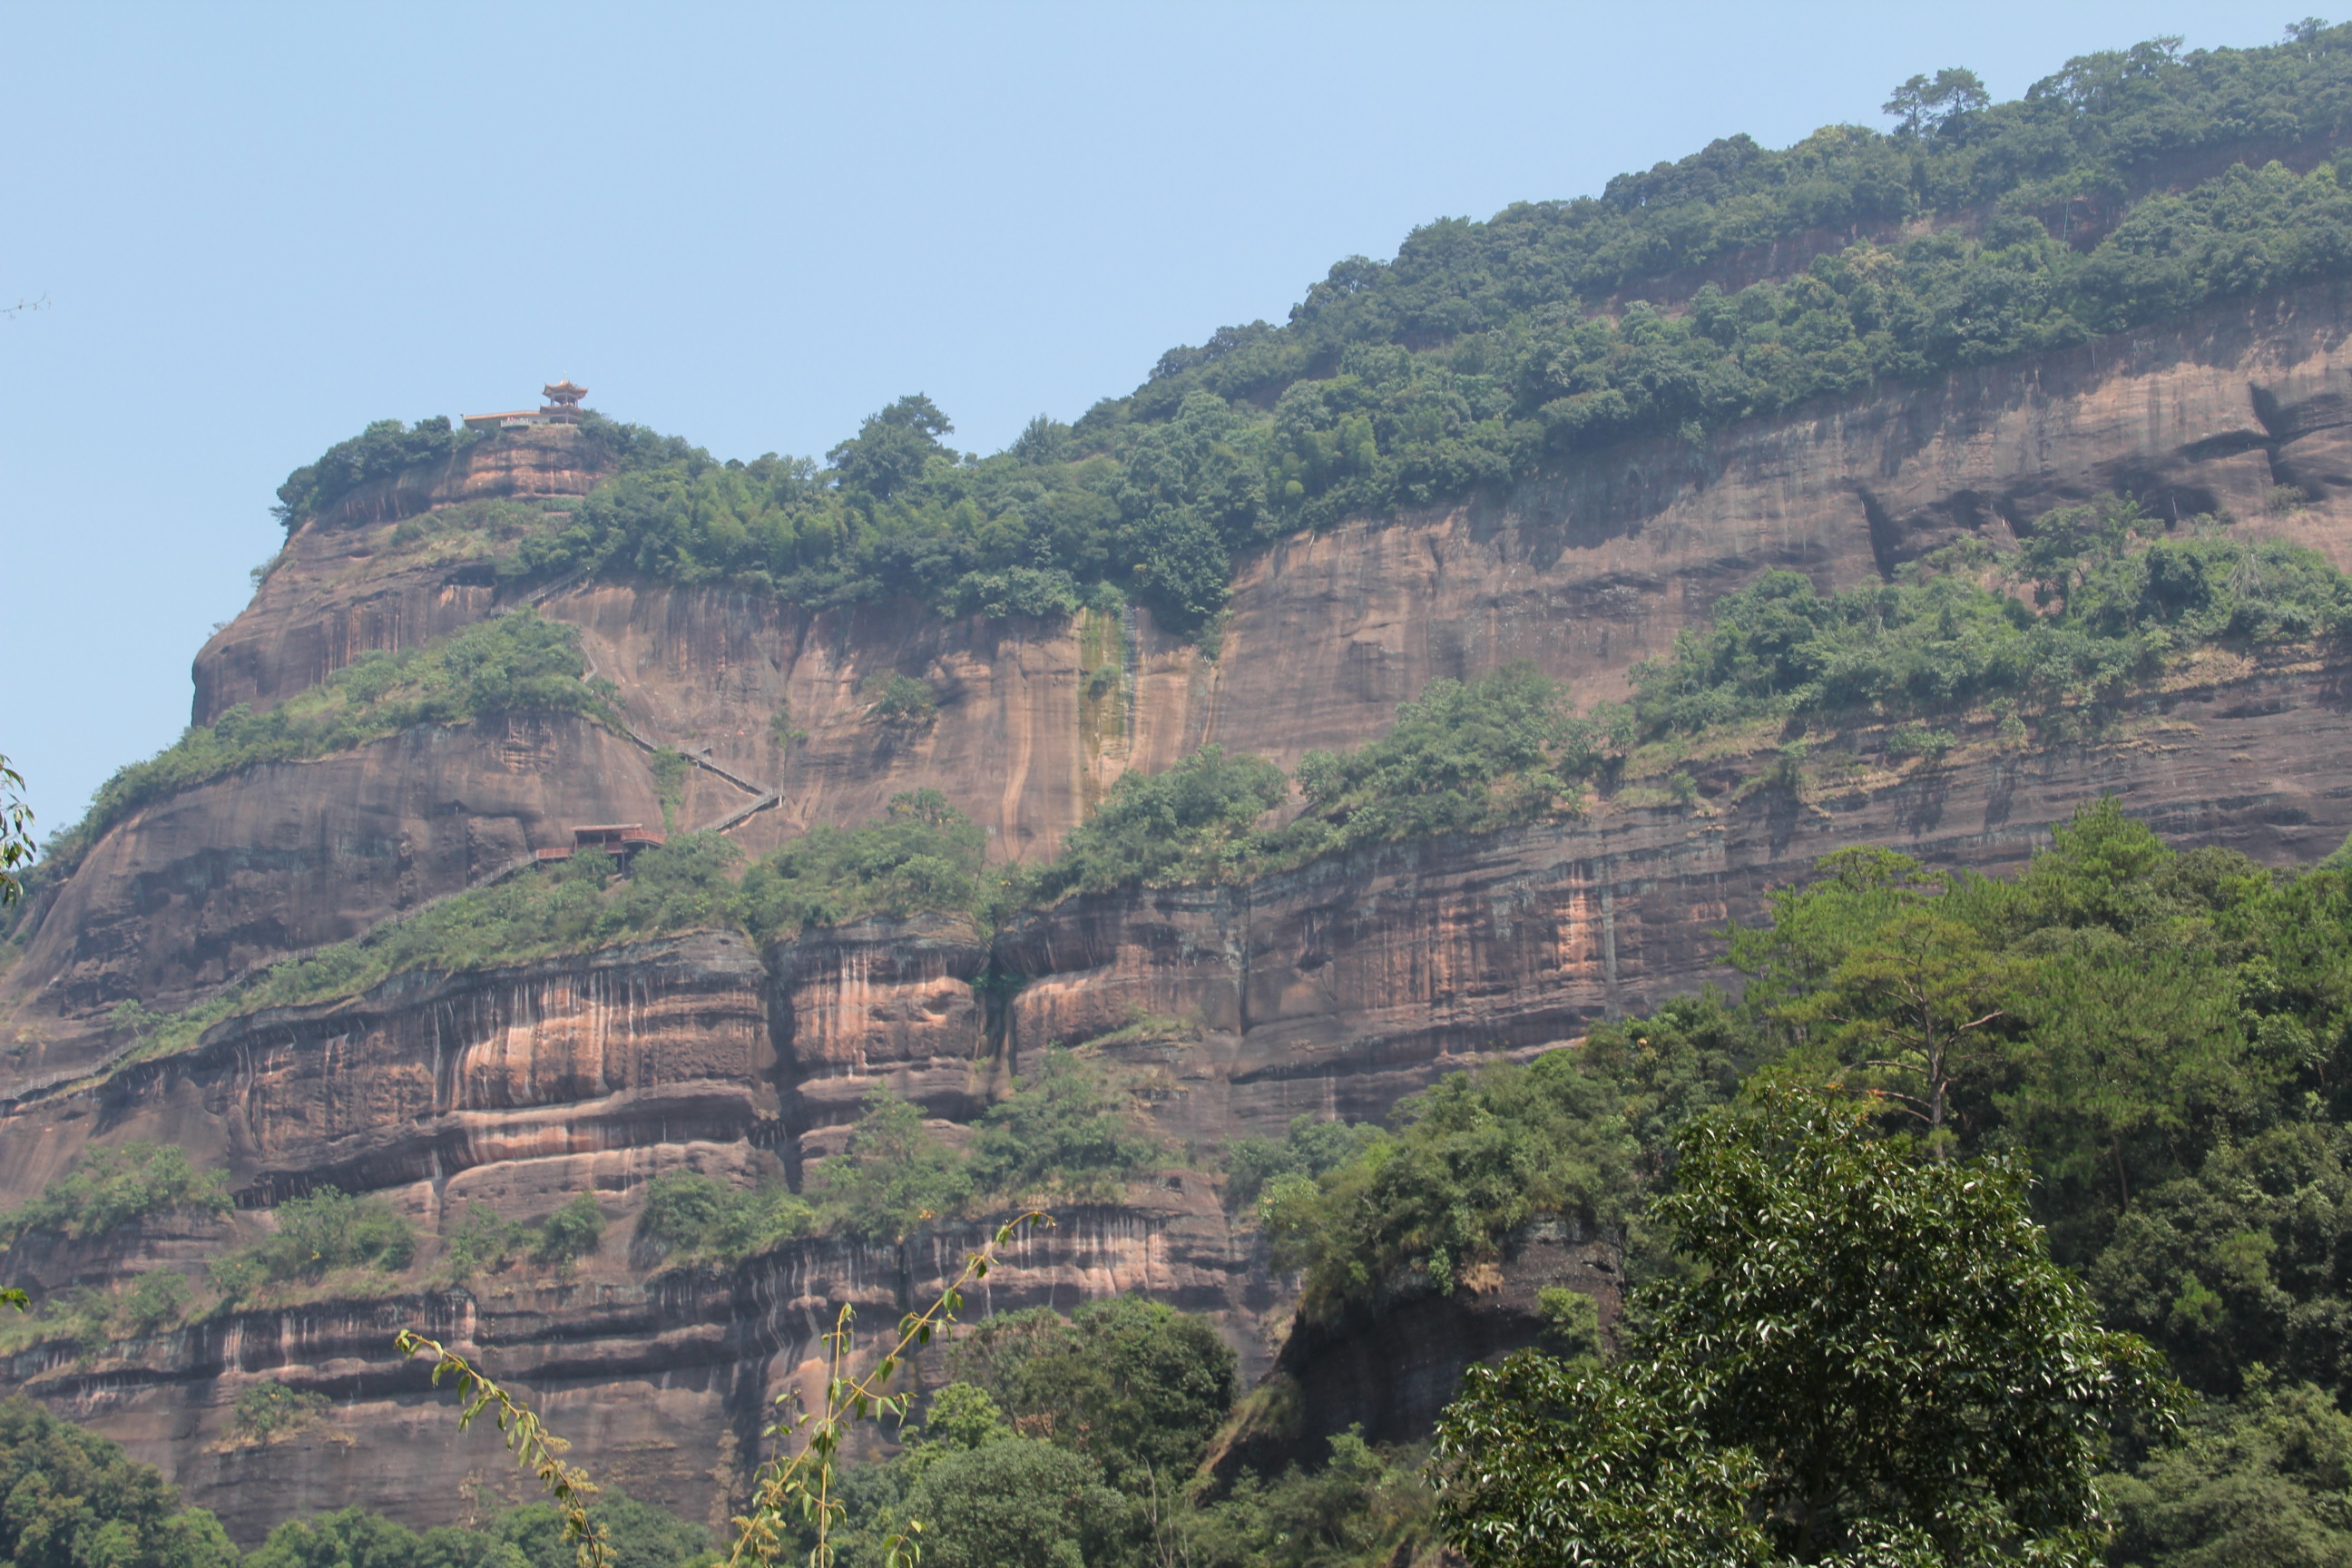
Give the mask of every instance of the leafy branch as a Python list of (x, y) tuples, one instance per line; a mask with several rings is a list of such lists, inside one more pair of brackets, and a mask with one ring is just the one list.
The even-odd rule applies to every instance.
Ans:
[[(896, 1341), (868, 1373), (856, 1377), (845, 1372), (854, 1348), (854, 1308), (845, 1303), (826, 1341), (830, 1361), (825, 1408), (822, 1415), (804, 1411), (765, 1430), (762, 1435), (805, 1434), (805, 1440), (788, 1460), (772, 1460), (757, 1473), (751, 1511), (734, 1521), (740, 1534), (722, 1568), (743, 1568), (747, 1562), (768, 1563), (779, 1559), (792, 1512), (815, 1530), (816, 1540), (806, 1559), (810, 1568), (833, 1568), (835, 1553), (830, 1536), (847, 1510), (833, 1490), (835, 1460), (850, 1421), (888, 1415), (904, 1421), (913, 1394), (886, 1392), (905, 1356), (928, 1342), (962, 1307), (964, 1287), (986, 1277), (995, 1252), (1025, 1227), (1052, 1225), (1051, 1215), (1032, 1209), (1002, 1225), (987, 1246), (968, 1256), (962, 1271), (928, 1309), (901, 1318)], [(886, 1568), (913, 1568), (919, 1555), (919, 1521), (911, 1521), (908, 1531), (885, 1540)], [(796, 1390), (779, 1396), (779, 1404), (799, 1397)]]
[(436, 1387), (446, 1376), (457, 1384), (460, 1397), (459, 1427), (462, 1431), (487, 1410), (495, 1410), (497, 1425), (520, 1467), (530, 1472), (563, 1514), (565, 1540), (573, 1542), (578, 1568), (615, 1568), (606, 1530), (588, 1518), (587, 1502), (598, 1490), (583, 1470), (561, 1458), (571, 1445), (547, 1431), (537, 1415), (468, 1362), (436, 1341), (404, 1329), (395, 1338), (395, 1348), (409, 1358), (428, 1353), (435, 1359), (431, 1381)]
[[(846, 1371), (855, 1349), (855, 1310), (845, 1303), (827, 1336), (830, 1369), (824, 1413), (803, 1412), (765, 1429), (762, 1436), (804, 1435), (805, 1439), (790, 1458), (768, 1461), (756, 1474), (750, 1512), (732, 1521), (740, 1531), (722, 1568), (780, 1562), (794, 1520), (815, 1530), (815, 1542), (806, 1558), (810, 1568), (833, 1568), (835, 1552), (830, 1538), (847, 1510), (835, 1490), (835, 1464), (849, 1423), (887, 1415), (904, 1421), (913, 1393), (890, 1394), (888, 1387), (907, 1356), (949, 1325), (964, 1303), (963, 1289), (988, 1275), (995, 1253), (1024, 1229), (1053, 1224), (1050, 1215), (1032, 1210), (1002, 1225), (929, 1307), (901, 1318), (897, 1338), (872, 1369), (859, 1376)], [(547, 1431), (535, 1414), (478, 1368), (436, 1341), (404, 1329), (394, 1343), (403, 1355), (434, 1357), (433, 1383), (453, 1378), (460, 1393), (460, 1430), (486, 1411), (495, 1411), (499, 1428), (521, 1468), (531, 1472), (564, 1515), (564, 1538), (574, 1542), (578, 1568), (615, 1568), (607, 1531), (587, 1516), (587, 1501), (598, 1490), (583, 1470), (561, 1458), (570, 1445)], [(919, 1522), (885, 1541), (887, 1568), (914, 1568), (919, 1554)], [(796, 1390), (779, 1396), (777, 1404), (798, 1400)]]

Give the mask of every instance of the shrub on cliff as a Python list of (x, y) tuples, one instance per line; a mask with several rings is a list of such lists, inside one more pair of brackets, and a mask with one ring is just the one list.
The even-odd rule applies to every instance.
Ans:
[(115, 1021), (140, 1033), (140, 1056), (185, 1048), (216, 1022), (267, 1007), (300, 1005), (359, 994), (395, 974), (420, 970), (463, 972), (593, 950), (672, 932), (733, 926), (738, 919), (731, 872), (740, 862), (740, 851), (717, 834), (688, 834), (635, 855), (627, 878), (615, 879), (616, 862), (602, 851), (580, 854), (562, 863), (440, 900), (404, 918), (383, 923), (362, 938), (287, 960), (181, 1014), (159, 1016), (133, 1006)]
[(1280, 768), (1261, 756), (1227, 754), (1213, 744), (1197, 751), (1159, 774), (1130, 772), (1121, 775), (1094, 812), (1070, 833), (1059, 856), (1036, 872), (1021, 892), (1045, 903), (1073, 892), (1104, 890), (1136, 882), (1214, 880), (1247, 858), (1259, 819), (1288, 800), (1288, 780)]
[(1100, 890), (1132, 883), (1209, 882), (1255, 875), (1357, 847), (1454, 832), (1486, 831), (1580, 808), (1581, 784), (1601, 764), (1604, 723), (1566, 714), (1564, 689), (1529, 665), (1514, 665), (1472, 682), (1433, 680), (1415, 700), (1402, 703), (1388, 732), (1346, 752), (1308, 752), (1297, 776), (1307, 809), (1285, 827), (1260, 827), (1262, 817), (1289, 799), (1287, 781), (1271, 762), (1206, 746), (1161, 774), (1123, 774), (1097, 813), (1072, 832), (1062, 857), (1008, 886), (1007, 901), (1048, 902), (1075, 891)]
[(593, 1194), (580, 1192), (547, 1217), (540, 1226), (533, 1255), (541, 1261), (567, 1267), (597, 1250), (606, 1223)]
[[(1903, 569), (1894, 583), (1822, 596), (1801, 574), (1776, 571), (1715, 602), (1706, 623), (1680, 632), (1671, 656), (1633, 668), (1634, 710), (1645, 733), (1690, 732), (1757, 717), (1857, 716), (1875, 720), (1951, 713), (1997, 699), (2019, 703), (2029, 712), (2050, 712), (2098, 701), (2190, 647), (2302, 642), (2352, 632), (2352, 582), (2317, 552), (2294, 545), (2239, 541), (2203, 526), (2174, 531), (2126, 500), (2048, 512), (2035, 521), (2024, 550), (1999, 571), (1980, 553), (1955, 548)], [(2005, 588), (2014, 585), (2051, 609), (2040, 615)]]
[(883, 1089), (871, 1091), (842, 1152), (825, 1157), (813, 1166), (805, 1184), (824, 1229), (877, 1244), (900, 1244), (959, 1208), (970, 1194), (970, 1179), (960, 1156), (927, 1131), (921, 1110)]
[(705, 1260), (729, 1266), (810, 1233), (816, 1224), (812, 1205), (779, 1184), (763, 1184), (744, 1189), (700, 1173), (681, 1171), (666, 1173), (649, 1182), (635, 1227), (638, 1243), (656, 1259)]
[(873, 913), (901, 917), (921, 910), (969, 910), (980, 900), (986, 835), (933, 789), (894, 795), (883, 820), (853, 830), (822, 825), (756, 863), (742, 879), (738, 908), (746, 928), (761, 942), (791, 937), (808, 925), (835, 925)]
[(1571, 1052), (1559, 1049), (1523, 1066), (1507, 1063), (1453, 1076), (1398, 1104), (1392, 1129), (1319, 1176), (1277, 1176), (1262, 1197), (1261, 1211), (1279, 1263), (1303, 1274), (1302, 1312), (1328, 1318), (1348, 1305), (1419, 1290), (1453, 1291), (1479, 1267), (1498, 1260), (1510, 1236), (1541, 1215), (1560, 1215), (1593, 1232), (1618, 1233), (1628, 1217), (1635, 1188), (1636, 1148), (1622, 1121), (1614, 1087), (1584, 1072)]
[(1047, 1205), (1056, 1201), (1112, 1202), (1122, 1196), (1128, 1184), (1168, 1158), (1166, 1147), (1139, 1126), (1129, 1098), (1108, 1085), (1097, 1067), (1063, 1050), (1048, 1049), (1027, 1079), (1016, 1079), (1012, 1095), (990, 1107), (976, 1121), (969, 1159), (969, 1177), (977, 1196), (1003, 1206)]
[(327, 1185), (304, 1197), (287, 1199), (275, 1208), (276, 1232), (265, 1240), (215, 1261), (211, 1276), (225, 1302), (234, 1302), (265, 1285), (318, 1281), (337, 1269), (366, 1268), (391, 1274), (405, 1268), (414, 1258), (417, 1240), (411, 1224), (381, 1197), (356, 1197)]
[(100, 1236), (149, 1216), (172, 1213), (224, 1214), (231, 1208), (223, 1172), (196, 1170), (180, 1146), (136, 1141), (114, 1149), (91, 1149), (79, 1155), (65, 1173), (47, 1184), (38, 1194), (0, 1218), (0, 1238), (12, 1245), (32, 1231), (45, 1231), (76, 1239)]
[(241, 1389), (232, 1407), (231, 1428), (239, 1436), (259, 1444), (312, 1426), (332, 1407), (329, 1397), (313, 1390), (298, 1389), (273, 1379), (264, 1379)]
[(1597, 725), (1566, 716), (1564, 689), (1530, 665), (1513, 665), (1472, 683), (1433, 680), (1414, 701), (1401, 704), (1390, 732), (1348, 752), (1307, 752), (1297, 776), (1308, 811), (1276, 841), (1291, 857), (1454, 832), (1485, 830), (1575, 807), (1580, 795), (1576, 780), (1597, 762)]

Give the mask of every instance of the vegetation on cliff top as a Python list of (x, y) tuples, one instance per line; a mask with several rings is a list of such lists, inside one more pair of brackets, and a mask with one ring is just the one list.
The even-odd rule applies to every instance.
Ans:
[[(1286, 533), (1527, 478), (1563, 453), (1651, 430), (1697, 439), (1712, 426), (1828, 392), (1994, 360), (2176, 314), (2206, 300), (2352, 267), (2352, 203), (2325, 161), (2302, 173), (2236, 163), (2178, 194), (2159, 189), (2179, 159), (2291, 152), (2308, 163), (2339, 139), (2352, 104), (2352, 26), (2298, 26), (2279, 46), (2182, 53), (2164, 40), (2074, 60), (2014, 102), (1990, 104), (1964, 71), (1896, 92), (1895, 132), (1833, 126), (1780, 153), (1736, 138), (1574, 201), (1517, 205), (1486, 223), (1449, 220), (1415, 231), (1392, 263), (1341, 262), (1280, 327), (1226, 328), (1202, 347), (1171, 350), (1146, 384), (1067, 426), (1040, 419), (1007, 451), (982, 460), (946, 447), (947, 416), (919, 395), (880, 410), (826, 458), (718, 463), (681, 441), (593, 417), (578, 428), (618, 472), (577, 507), (498, 517), (499, 570), (537, 576), (589, 567), (765, 588), (813, 605), (908, 592), (957, 613), (1066, 615), (1103, 592), (1133, 594), (1178, 627), (1202, 627), (1223, 603), (1231, 551)], [(1790, 613), (1811, 623), (1791, 649), (1732, 647), (1747, 626), (1694, 637), (1647, 685), (1646, 721), (1685, 731), (1723, 713), (1952, 702), (1972, 691), (2083, 690), (2111, 682), (2188, 637), (2272, 637), (2344, 625), (2345, 594), (2296, 551), (2168, 540), (2080, 590), (2098, 603), (2040, 624), (1944, 576), (1806, 607), (1793, 582), (1774, 577), (1726, 605), (1785, 641)], [(453, 638), (440, 654), (510, 665), (514, 681), (437, 663), (436, 651), (372, 657), (266, 716), (237, 710), (108, 782), (83, 822), (51, 841), (44, 877), (64, 874), (102, 830), (144, 800), (261, 762), (315, 755), (402, 726), (530, 706), (597, 711), (564, 630), (514, 616)], [(364, 482), (463, 450), (477, 437), (429, 421), (381, 422), (289, 477), (280, 510), (299, 523)], [(1885, 230), (1810, 262), (1803, 273), (1727, 293), (1691, 271), (1796, 233)], [(2083, 547), (2079, 518), (2037, 521), (2032, 549)], [(1231, 808), (1270, 786), (1228, 772)], [(1898, 241), (1899, 225), (1968, 218)]]
[[(1822, 596), (1797, 573), (1774, 572), (1713, 604), (1706, 622), (1680, 632), (1673, 654), (1633, 669), (1634, 711), (1643, 735), (1690, 734), (1758, 717), (1874, 721), (1953, 718), (1987, 702), (2044, 719), (2083, 714), (2161, 671), (2175, 656), (2207, 646), (2247, 649), (2339, 638), (2352, 632), (2352, 582), (2316, 552), (2293, 545), (2235, 540), (2206, 519), (2172, 530), (2126, 500), (2047, 513), (2022, 551), (1999, 563), (1979, 546), (1959, 545), (1898, 571), (1895, 582)], [(2039, 613), (2019, 595), (2029, 588)]]
[(191, 726), (174, 744), (147, 761), (126, 765), (100, 786), (82, 821), (47, 842), (39, 872), (43, 880), (66, 875), (109, 828), (151, 801), (268, 763), (320, 757), (425, 723), (453, 724), (519, 710), (570, 712), (613, 721), (609, 688), (588, 681), (576, 628), (526, 609), (491, 619), (423, 647), (397, 653), (369, 650), (323, 681), (259, 715), (240, 703), (208, 726)]
[(31, 1232), (47, 1232), (71, 1239), (100, 1237), (144, 1218), (180, 1211), (218, 1215), (231, 1207), (221, 1172), (197, 1172), (180, 1146), (135, 1141), (114, 1149), (92, 1149), (79, 1156), (66, 1171), (24, 1204), (0, 1216), (0, 1246), (12, 1246)]
[[(951, 449), (948, 416), (920, 395), (894, 402), (825, 457), (726, 462), (629, 426), (593, 426), (624, 469), (557, 525), (503, 555), (504, 570), (543, 575), (588, 566), (685, 582), (730, 581), (815, 606), (905, 593), (957, 614), (1066, 615), (1096, 584), (1134, 595), (1179, 630), (1200, 629), (1223, 605), (1232, 552), (1294, 532), (1524, 481), (1564, 456), (1639, 435), (1679, 435), (1702, 464), (1707, 430), (1819, 396), (1999, 361), (2173, 316), (2203, 302), (2352, 269), (2352, 202), (2326, 155), (2352, 123), (2352, 26), (2308, 25), (2272, 47), (2180, 52), (2174, 39), (2078, 58), (2013, 101), (1993, 104), (1965, 70), (1897, 89), (1893, 133), (1833, 125), (1779, 152), (1739, 136), (1611, 183), (1599, 197), (1516, 205), (1485, 222), (1443, 219), (1408, 236), (1393, 262), (1344, 259), (1276, 327), (1256, 321), (1167, 353), (1144, 384), (1067, 426), (1040, 417), (1008, 450), (983, 459)], [(288, 481), (311, 498), (412, 444), (436, 458), (453, 436), (427, 422), (405, 433), (388, 421)], [(1728, 291), (1705, 274), (1763, 246), (1825, 234), (1839, 246), (1792, 274)], [(2175, 193), (2173, 170), (2210, 168), (2222, 155), (2243, 160)]]

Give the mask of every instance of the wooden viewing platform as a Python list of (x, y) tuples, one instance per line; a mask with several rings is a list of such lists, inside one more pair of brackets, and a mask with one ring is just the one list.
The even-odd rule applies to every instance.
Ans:
[(572, 830), (574, 843), (568, 847), (555, 847), (536, 850), (533, 858), (541, 862), (562, 861), (584, 850), (604, 849), (625, 860), (641, 848), (665, 844), (667, 836), (662, 830), (635, 824), (575, 826)]

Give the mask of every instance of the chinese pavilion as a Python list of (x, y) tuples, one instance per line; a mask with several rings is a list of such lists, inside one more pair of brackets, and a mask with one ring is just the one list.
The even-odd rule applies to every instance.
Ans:
[(580, 405), (588, 389), (563, 379), (542, 387), (547, 403), (539, 409), (465, 416), (462, 422), (468, 428), (488, 430), (518, 428), (544, 425), (578, 423), (584, 414)]

